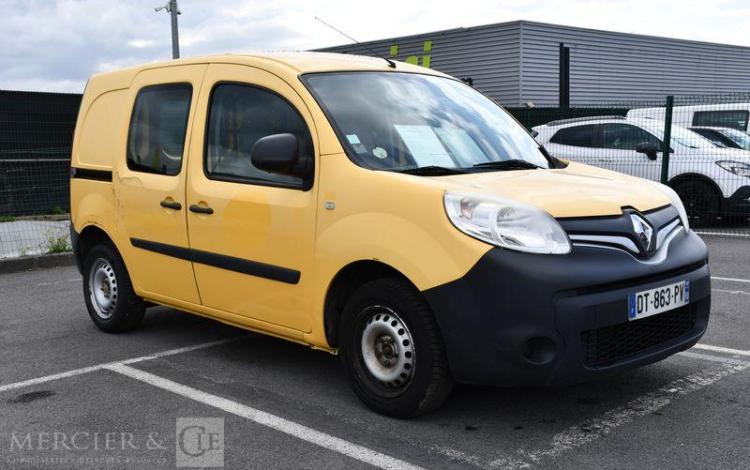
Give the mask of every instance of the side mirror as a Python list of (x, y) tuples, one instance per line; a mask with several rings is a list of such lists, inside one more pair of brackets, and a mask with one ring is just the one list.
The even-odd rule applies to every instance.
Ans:
[(644, 142), (636, 145), (636, 152), (645, 154), (650, 160), (657, 160), (657, 154), (659, 150), (653, 143)]
[(298, 142), (297, 138), (294, 134), (288, 133), (282, 133), (266, 136), (256, 141), (251, 151), (251, 163), (258, 169), (272, 173), (286, 175), (299, 176), (295, 170), (299, 159)]

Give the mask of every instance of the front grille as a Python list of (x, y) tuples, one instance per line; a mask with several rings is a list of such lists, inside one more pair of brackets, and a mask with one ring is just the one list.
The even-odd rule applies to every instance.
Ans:
[(647, 318), (610, 326), (584, 331), (581, 334), (584, 364), (591, 367), (603, 367), (626, 359), (637, 354), (687, 334), (695, 327), (696, 321), (695, 309), (687, 305), (677, 309), (652, 316)]

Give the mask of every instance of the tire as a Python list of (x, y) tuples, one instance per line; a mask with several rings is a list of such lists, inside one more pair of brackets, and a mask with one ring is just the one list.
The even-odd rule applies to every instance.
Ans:
[(715, 225), (720, 212), (721, 202), (721, 196), (709, 182), (696, 179), (690, 179), (678, 183), (674, 187), (675, 192), (679, 195), (684, 204), (690, 223), (696, 227), (706, 227)]
[(139, 326), (145, 314), (145, 302), (135, 294), (125, 265), (116, 249), (110, 243), (101, 243), (91, 249), (84, 262), (83, 275), (83, 293), (89, 315), (94, 323), (100, 330), (110, 333), (119, 333), (132, 330)]
[(356, 290), (345, 305), (339, 333), (339, 351), (344, 368), (356, 395), (371, 409), (382, 414), (399, 418), (408, 418), (429, 412), (439, 407), (451, 393), (452, 381), (441, 333), (429, 308), (419, 293), (409, 283), (397, 278), (387, 278), (369, 282)]

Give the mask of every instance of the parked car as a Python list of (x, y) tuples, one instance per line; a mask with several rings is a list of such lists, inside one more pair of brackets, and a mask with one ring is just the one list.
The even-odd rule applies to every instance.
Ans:
[[(750, 116), (750, 103), (724, 103), (720, 104), (711, 104), (684, 106), (674, 106), (672, 110), (672, 123), (684, 127), (696, 126), (727, 127), (743, 131), (748, 131), (748, 124)], [(634, 119), (653, 119), (663, 122), (665, 118), (666, 107), (655, 107), (653, 108), (638, 108), (628, 111), (627, 117)]]
[[(673, 124), (671, 131), (671, 138), (668, 183), (680, 196), (686, 206), (689, 216), (695, 225), (703, 226), (715, 223), (717, 217), (747, 217), (750, 213), (750, 152), (736, 149), (721, 148), (694, 132)], [(538, 141), (555, 157), (569, 159), (653, 180), (659, 182), (662, 170), (663, 124), (655, 119), (637, 119), (620, 116), (603, 116), (558, 120), (534, 128)]]
[(745, 150), (750, 150), (750, 136), (745, 132), (730, 128), (724, 127), (704, 127), (694, 126), (689, 128), (691, 130), (706, 138), (716, 145), (723, 147), (740, 149)]
[(92, 76), (85, 90), (76, 127), (71, 164), (72, 243), (83, 278), (84, 300), (92, 321), (104, 332), (122, 332), (138, 327), (149, 304), (168, 306), (340, 355), (355, 392), (371, 409), (393, 416), (412, 416), (439, 407), (455, 382), (501, 385), (536, 385), (578, 382), (652, 363), (694, 345), (707, 329), (711, 288), (706, 246), (691, 229), (681, 200), (668, 186), (549, 156), (507, 112), (465, 83), (430, 69), (378, 59), (336, 54), (283, 53), (264, 55), (222, 55), (158, 63)]

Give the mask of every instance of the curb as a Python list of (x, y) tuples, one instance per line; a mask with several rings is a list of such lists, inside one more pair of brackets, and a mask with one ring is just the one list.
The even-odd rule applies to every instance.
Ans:
[(76, 265), (74, 254), (72, 253), (64, 253), (23, 257), (0, 260), (0, 274), (12, 273), (21, 271), (25, 271), (63, 266)]

